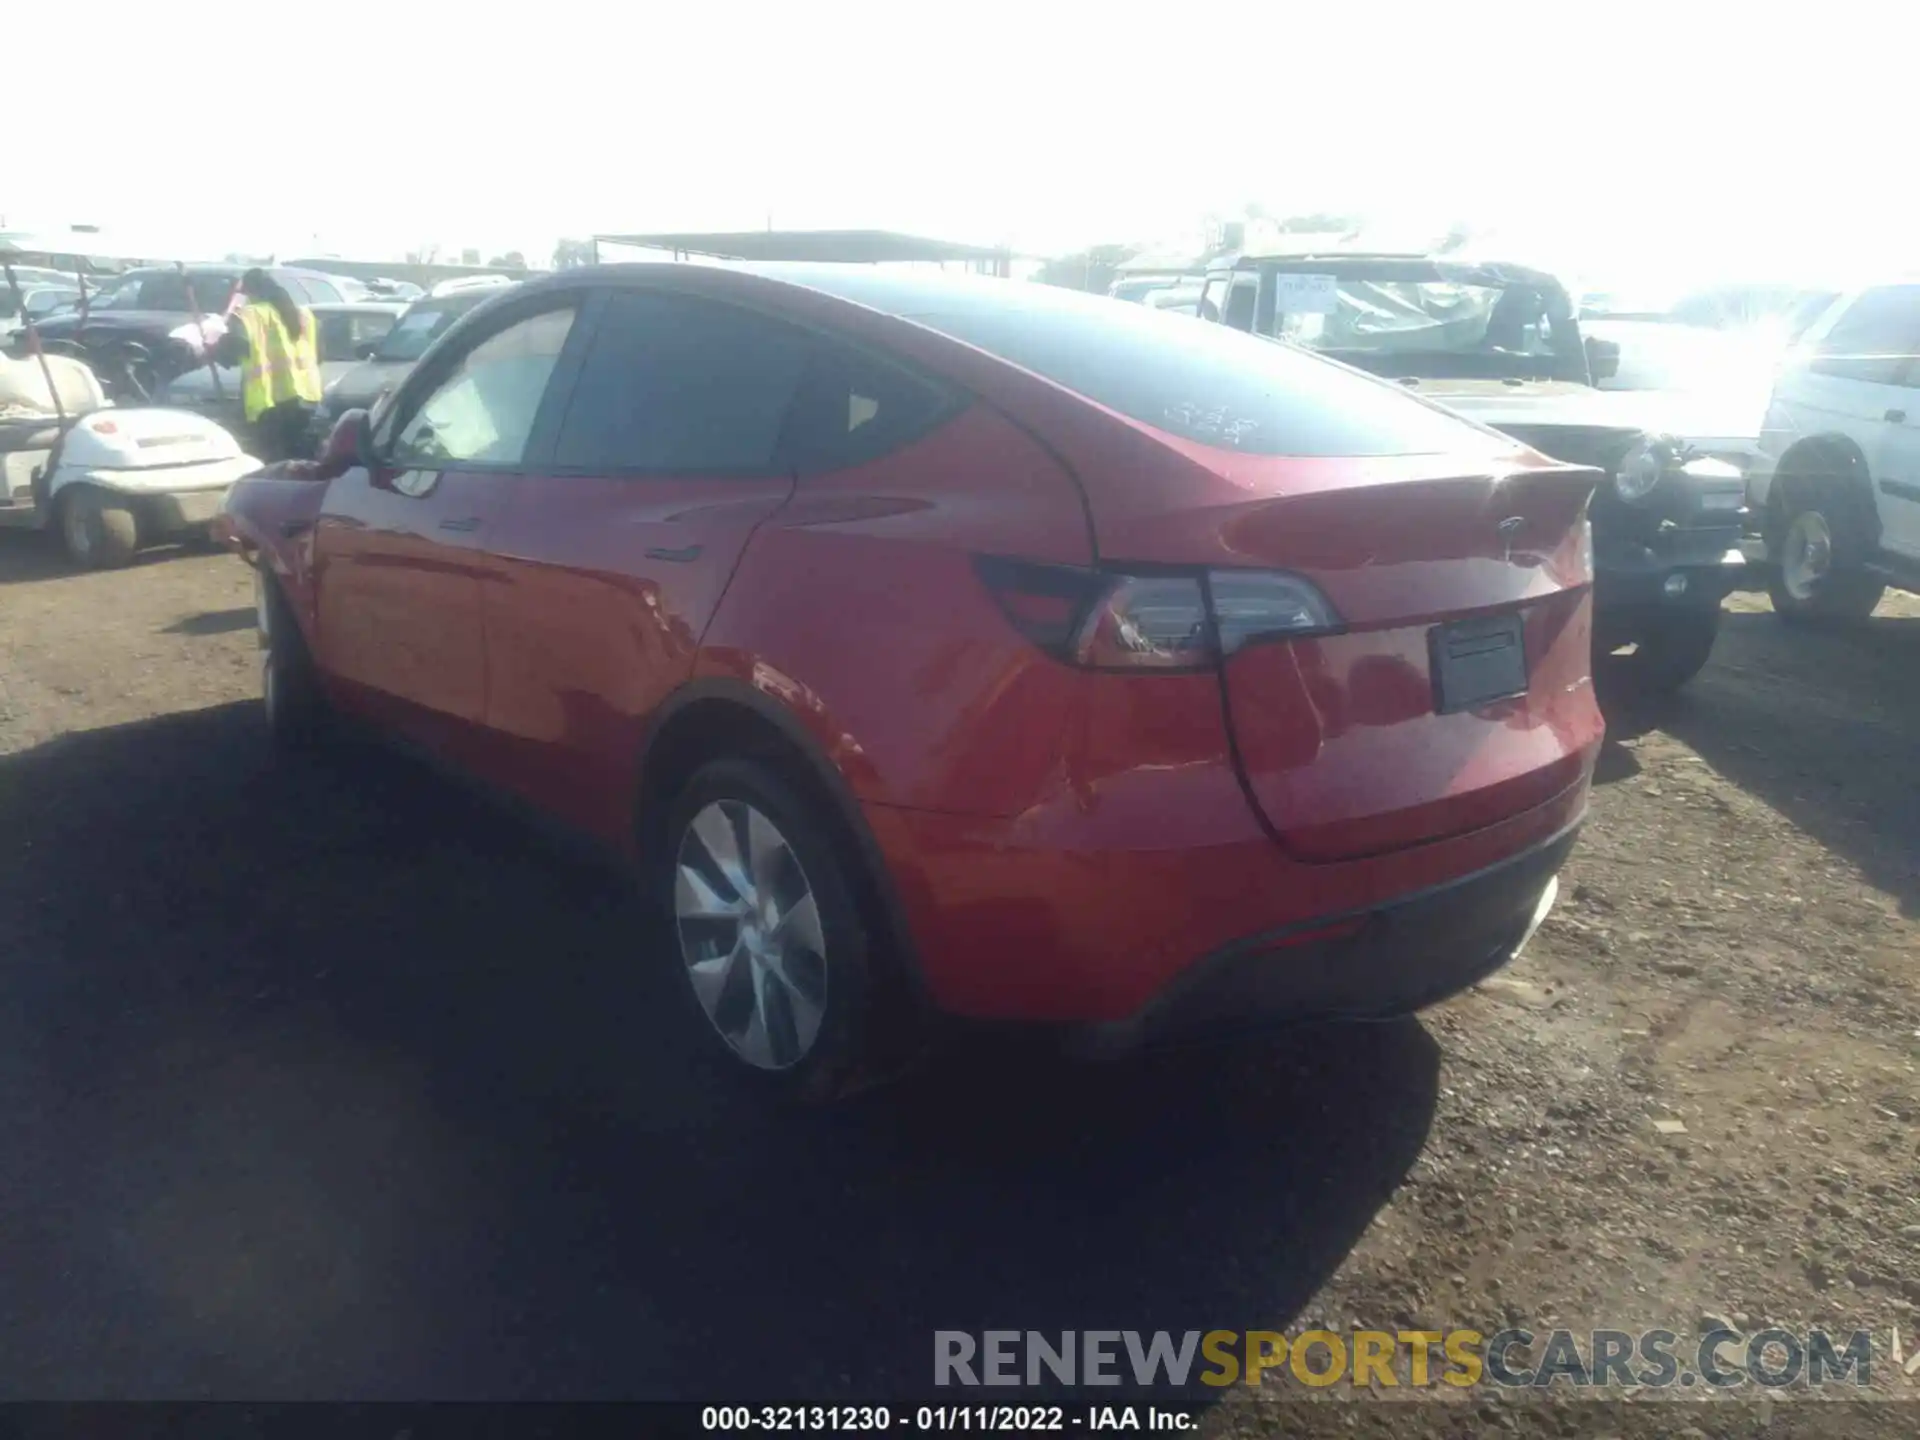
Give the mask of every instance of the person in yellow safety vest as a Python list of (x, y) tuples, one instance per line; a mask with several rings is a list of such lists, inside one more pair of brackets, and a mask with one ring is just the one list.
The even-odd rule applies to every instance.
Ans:
[(214, 351), (217, 364), (240, 367), (243, 412), (251, 434), (247, 448), (266, 462), (311, 457), (310, 425), (323, 391), (318, 352), (318, 325), (312, 312), (297, 303), (283, 285), (263, 268), (246, 270), (239, 287), (240, 308), (230, 317), (228, 329)]

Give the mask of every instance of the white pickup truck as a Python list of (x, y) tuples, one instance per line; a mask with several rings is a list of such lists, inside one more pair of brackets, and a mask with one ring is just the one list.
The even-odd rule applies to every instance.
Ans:
[(1869, 286), (1841, 296), (1809, 329), (1778, 371), (1759, 440), (1760, 458), (1749, 470), (1749, 503), (1760, 520), (1774, 610), (1786, 619), (1858, 620), (1872, 613), (1888, 585), (1920, 593), (1920, 279)]

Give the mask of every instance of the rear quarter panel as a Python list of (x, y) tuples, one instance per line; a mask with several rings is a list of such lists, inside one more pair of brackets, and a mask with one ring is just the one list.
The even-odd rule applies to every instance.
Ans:
[(1093, 558), (1079, 495), (1068, 475), (1039, 442), (987, 405), (975, 404), (928, 436), (877, 461), (802, 480), (789, 504), (757, 531), (704, 639), (695, 678), (729, 677), (751, 685), (795, 714), (864, 802), (982, 814), (1010, 814), (1028, 803), (1057, 768), (1077, 701), (1076, 673), (1051, 659), (1015, 630), (974, 572), (972, 554), (983, 552), (1082, 566)]

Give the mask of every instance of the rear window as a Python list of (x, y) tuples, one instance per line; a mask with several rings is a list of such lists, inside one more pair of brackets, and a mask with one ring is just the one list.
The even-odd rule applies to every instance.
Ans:
[(1026, 285), (1016, 304), (974, 305), (907, 317), (999, 356), (1140, 422), (1194, 442), (1252, 454), (1296, 456), (1378, 456), (1435, 453), (1486, 445), (1483, 432), (1396, 389), (1286, 344), (1173, 313), (1081, 296), (1040, 294), (1049, 287)]

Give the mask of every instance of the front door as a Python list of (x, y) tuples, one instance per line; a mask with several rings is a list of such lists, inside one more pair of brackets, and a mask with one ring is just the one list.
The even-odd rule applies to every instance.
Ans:
[(542, 309), (504, 313), (432, 360), (431, 369), (415, 375), (383, 415), (375, 434), (373, 469), (355, 468), (331, 483), (316, 526), (317, 637), (322, 667), (341, 683), (348, 704), (428, 741), (454, 741), (485, 721), (487, 678), (483, 613), (488, 585), (495, 573), (487, 554), (489, 531), (516, 485), (545, 392), (575, 318), (573, 299)]

